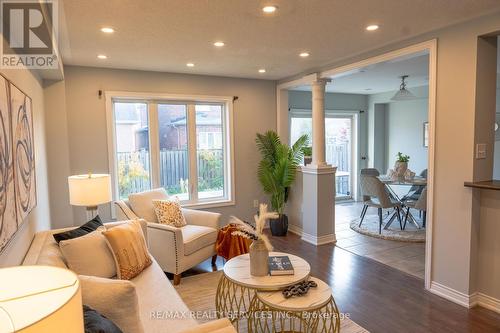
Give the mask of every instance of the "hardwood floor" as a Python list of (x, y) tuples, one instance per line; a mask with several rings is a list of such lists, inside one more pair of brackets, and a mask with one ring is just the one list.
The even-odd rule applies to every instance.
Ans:
[[(417, 243), (394, 241), (367, 236), (357, 233), (350, 228), (350, 223), (355, 219), (359, 218), (363, 205), (361, 202), (349, 202), (336, 204), (335, 214), (337, 246), (355, 254), (362, 256), (367, 257), (415, 276), (423, 279), (425, 271), (425, 243)], [(414, 226), (408, 225), (409, 229)], [(369, 212), (373, 213), (374, 208)]]
[[(368, 258), (362, 257), (332, 245), (314, 246), (303, 241), (298, 236), (289, 233), (287, 237), (272, 237), (271, 241), (277, 251), (288, 252), (303, 257), (311, 264), (311, 274), (329, 283), (332, 287), (335, 298), (341, 312), (348, 314), (351, 319), (371, 332), (377, 333), (406, 332), (416, 333), (423, 332), (445, 332), (456, 333), (467, 332), (480, 333), (500, 332), (500, 314), (478, 307), (469, 310), (425, 291), (423, 284), (423, 280)], [(195, 274), (201, 272), (211, 271), (210, 259), (190, 271), (187, 275)], [(222, 269), (223, 261), (219, 258), (217, 262), (218, 269)]]
[(393, 268), (364, 257), (359, 256), (332, 245), (325, 245), (317, 247), (304, 242), (296, 235), (290, 234), (283, 238), (273, 237), (272, 242), (276, 249), (298, 255), (307, 260), (311, 266), (311, 274), (329, 283), (333, 290), (334, 296), (341, 311), (350, 314), (350, 318), (371, 332), (455, 332), (500, 332), (500, 315), (486, 309), (478, 308), (469, 310), (425, 291), (422, 280)]

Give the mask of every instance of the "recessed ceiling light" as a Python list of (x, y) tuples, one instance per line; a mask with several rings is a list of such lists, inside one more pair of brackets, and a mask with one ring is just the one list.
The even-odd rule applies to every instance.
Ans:
[(377, 25), (368, 25), (366, 28), (367, 31), (374, 31), (378, 29), (380, 27)]
[(186, 66), (189, 67), (194, 67), (195, 66), (194, 63), (187, 63)]
[(257, 71), (260, 73), (265, 73), (266, 71), (266, 69), (262, 68)]
[(310, 54), (307, 52), (301, 52), (299, 55), (299, 56), (304, 58), (309, 56)]
[(213, 43), (214, 46), (218, 47), (222, 47), (226, 44), (225, 43), (221, 41), (217, 41)]
[(107, 56), (103, 54), (100, 54), (96, 56), (98, 57), (96, 58), (101, 59), (107, 59)]
[(277, 7), (273, 5), (270, 5), (263, 7), (262, 10), (264, 13), (274, 13), (277, 9)]
[(100, 29), (102, 31), (100, 32), (109, 33), (113, 33), (114, 31), (114, 29), (110, 27), (104, 27)]

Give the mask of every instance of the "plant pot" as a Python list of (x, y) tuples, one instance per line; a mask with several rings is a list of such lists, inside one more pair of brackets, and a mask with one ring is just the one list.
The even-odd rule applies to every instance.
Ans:
[(267, 276), (269, 272), (268, 264), (269, 252), (266, 247), (263, 241), (259, 239), (253, 241), (249, 248), (250, 266), (250, 274), (253, 276)]
[(408, 168), (408, 162), (401, 162), (397, 161), (395, 162), (394, 171), (398, 179), (404, 179), (405, 174)]
[(310, 156), (304, 156), (304, 164), (305, 166), (309, 164), (311, 164), (312, 160), (312, 157)]
[(286, 236), (288, 229), (288, 218), (286, 214), (282, 214), (276, 219), (270, 219), (270, 226), (271, 232), (273, 236)]

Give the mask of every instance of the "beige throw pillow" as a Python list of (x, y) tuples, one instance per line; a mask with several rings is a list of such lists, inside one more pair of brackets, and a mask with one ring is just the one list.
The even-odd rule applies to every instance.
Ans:
[(141, 321), (138, 299), (135, 286), (131, 281), (119, 280), (80, 275), (79, 277), (82, 293), (82, 303), (96, 310), (100, 313), (105, 316), (118, 326), (124, 333), (143, 333), (144, 331)]
[(152, 264), (152, 261), (148, 252), (141, 226), (139, 221), (131, 221), (124, 224), (116, 226), (103, 232), (103, 234), (106, 238), (108, 245), (114, 256), (117, 271), (117, 275), (119, 279), (129, 280), (140, 274), (144, 269)]
[(106, 239), (101, 233), (107, 229), (104, 227), (99, 227), (97, 230), (81, 237), (60, 241), (59, 247), (68, 267), (77, 274), (94, 276), (106, 278), (112, 278), (117, 274), (115, 261), (113, 255), (108, 246)]
[(153, 205), (153, 200), (164, 200), (170, 198), (164, 188), (159, 188), (151, 190), (132, 194), (128, 196), (129, 203), (134, 213), (139, 217), (149, 222), (157, 222), (157, 220)]
[(176, 197), (175, 199), (161, 200), (153, 200), (153, 204), (156, 215), (159, 223), (169, 225), (175, 227), (182, 227), (187, 224), (184, 216), (182, 213), (181, 207), (178, 199)]

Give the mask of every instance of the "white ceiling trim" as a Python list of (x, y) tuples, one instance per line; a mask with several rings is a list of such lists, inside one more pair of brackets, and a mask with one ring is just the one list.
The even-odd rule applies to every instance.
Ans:
[[(431, 40), (419, 43), (372, 57), (350, 64), (324, 70), (317, 73), (304, 76), (300, 78), (288, 81), (278, 84), (277, 89), (279, 90), (284, 89), (291, 90), (294, 88), (306, 85), (310, 85), (319, 78), (338, 79), (342, 77), (356, 73), (362, 68), (376, 65), (382, 63), (390, 63), (395, 61), (399, 61), (423, 55), (429, 52), (429, 50), (437, 46), (437, 39), (431, 39)], [(390, 89), (386, 91), (398, 90), (396, 85), (394, 89)], [(358, 92), (364, 94), (371, 94), (368, 92)]]
[(416, 56), (424, 54), (427, 50), (437, 45), (437, 39), (433, 39), (428, 41), (423, 42), (393, 51), (387, 52), (374, 57), (372, 57), (350, 64), (330, 69), (325, 70), (320, 72), (320, 76), (326, 78), (335, 78), (343, 73), (351, 71), (371, 65), (378, 63), (391, 61), (396, 58), (405, 57), (412, 55), (416, 55)]

